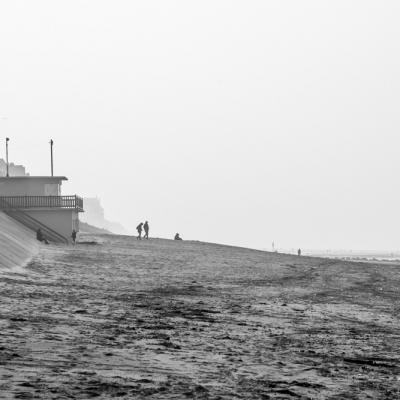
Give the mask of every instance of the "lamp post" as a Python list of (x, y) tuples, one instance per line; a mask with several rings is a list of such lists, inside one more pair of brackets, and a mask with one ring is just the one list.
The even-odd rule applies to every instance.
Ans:
[(7, 167), (6, 171), (7, 171), (6, 173), (6, 177), (9, 177), (9, 169), (8, 152), (8, 145), (9, 139), (7, 136), (6, 141), (6, 169)]
[[(8, 154), (7, 143), (9, 139), (7, 137), (6, 140), (6, 151), (7, 155), (6, 160), (8, 159)], [(7, 120), (7, 117), (0, 115), (0, 120)], [(8, 160), (6, 164), (7, 171), (6, 175), (8, 178)]]
[(54, 143), (52, 139), (50, 140), (51, 156), (51, 175), (53, 178), (53, 143)]

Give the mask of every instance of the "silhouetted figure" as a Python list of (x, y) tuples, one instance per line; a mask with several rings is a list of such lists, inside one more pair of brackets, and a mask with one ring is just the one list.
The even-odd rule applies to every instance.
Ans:
[(39, 227), (38, 230), (36, 232), (36, 237), (38, 241), (43, 242), (46, 244), (50, 244), (49, 243), (45, 237), (44, 237), (43, 233)]
[(175, 238), (174, 236), (174, 240), (182, 240), (182, 239), (179, 235), (179, 233), (176, 233)]
[(76, 230), (74, 229), (72, 232), (71, 236), (74, 244), (76, 244), (76, 240), (77, 234)]
[(141, 240), (142, 238), (141, 236), (143, 227), (143, 223), (140, 223), (136, 228), (138, 232), (137, 240)]
[(299, 248), (297, 252), (298, 256), (301, 256), (301, 249)]
[(149, 239), (149, 226), (148, 221), (146, 221), (143, 226), (145, 234), (144, 237), (145, 239)]
[(38, 241), (42, 242), (44, 238), (43, 234), (40, 228), (36, 231), (36, 237)]

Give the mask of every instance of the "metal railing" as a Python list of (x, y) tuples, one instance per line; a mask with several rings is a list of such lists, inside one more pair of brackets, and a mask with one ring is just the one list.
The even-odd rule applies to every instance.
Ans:
[(6, 214), (23, 225), (35, 232), (40, 228), (43, 234), (46, 239), (56, 243), (63, 243), (67, 244), (69, 243), (67, 238), (49, 227), (26, 213), (20, 209), (12, 208), (10, 204), (7, 203), (4, 196), (0, 196), (0, 209)]
[(83, 199), (78, 196), (74, 195), (72, 196), (0, 196), (0, 209), (19, 209), (42, 208), (52, 208), (75, 209), (79, 211), (83, 211)]

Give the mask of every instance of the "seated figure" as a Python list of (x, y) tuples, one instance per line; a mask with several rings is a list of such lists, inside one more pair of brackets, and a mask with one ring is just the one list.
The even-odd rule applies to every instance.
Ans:
[(42, 230), (39, 227), (38, 230), (36, 232), (36, 237), (38, 241), (43, 242), (46, 244), (49, 244), (48, 240), (44, 237)]
[(176, 233), (175, 238), (174, 236), (174, 240), (182, 240), (182, 239), (179, 235), (179, 233)]

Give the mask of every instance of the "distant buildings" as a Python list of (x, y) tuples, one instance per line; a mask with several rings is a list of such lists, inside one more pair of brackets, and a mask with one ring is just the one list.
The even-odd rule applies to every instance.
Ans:
[(82, 221), (87, 223), (98, 228), (105, 229), (113, 233), (118, 234), (127, 234), (126, 229), (120, 224), (116, 222), (109, 221), (105, 218), (104, 211), (99, 198), (84, 198), (85, 208), (85, 212), (82, 214), (81, 219)]
[[(24, 166), (22, 165), (17, 165), (13, 163), (9, 163), (9, 174), (11, 177), (14, 176), (29, 176), (29, 175), (26, 171)], [(6, 162), (2, 159), (0, 159), (0, 177), (5, 176), (6, 176), (7, 171), (7, 167)]]

